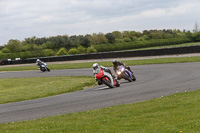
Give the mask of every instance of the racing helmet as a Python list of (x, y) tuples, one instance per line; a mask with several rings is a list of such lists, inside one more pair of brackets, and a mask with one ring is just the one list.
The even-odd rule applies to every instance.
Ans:
[(36, 61), (37, 63), (41, 62), (40, 59), (37, 59)]
[(117, 60), (115, 59), (111, 62), (115, 65), (117, 64)]
[(99, 67), (98, 63), (94, 63), (93, 66), (94, 71), (95, 70)]

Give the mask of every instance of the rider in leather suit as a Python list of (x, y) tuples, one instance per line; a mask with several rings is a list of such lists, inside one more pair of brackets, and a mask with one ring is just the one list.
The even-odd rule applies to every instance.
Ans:
[(43, 64), (46, 64), (39, 59), (36, 60), (36, 64), (38, 67), (39, 70), (41, 68), (39, 67)]
[[(94, 63), (93, 66), (93, 74), (94, 74), (96, 69), (98, 68), (102, 68), (100, 69), (106, 72), (110, 73), (113, 78), (116, 79), (116, 77), (112, 74), (111, 70), (105, 67), (101, 66), (98, 65), (98, 63)], [(98, 80), (98, 85), (101, 85), (102, 83), (102, 82)]]
[(129, 69), (131, 68), (127, 66), (122, 62), (120, 62), (114, 59), (112, 62), (113, 64), (113, 68), (116, 74), (117, 67), (122, 65), (123, 66), (127, 69), (132, 73), (133, 73), (131, 69)]

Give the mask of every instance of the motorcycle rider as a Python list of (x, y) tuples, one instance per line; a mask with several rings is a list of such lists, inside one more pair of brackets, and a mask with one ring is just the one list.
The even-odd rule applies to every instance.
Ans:
[[(105, 67), (101, 66), (100, 67), (98, 63), (94, 63), (93, 66), (93, 76), (95, 74), (95, 70), (98, 68), (102, 68), (100, 69), (106, 72), (110, 73), (113, 78), (116, 79), (116, 77), (112, 74), (111, 70)], [(98, 85), (101, 85), (102, 83), (102, 82), (98, 80)], [(95, 78), (96, 80), (96, 77)]]
[(133, 74), (133, 71), (129, 68), (131, 67), (126, 66), (125, 63), (118, 61), (115, 59), (111, 62), (113, 63), (113, 68), (116, 74), (117, 67), (122, 65), (123, 66), (127, 69)]
[(44, 62), (39, 59), (36, 60), (36, 64), (38, 67), (39, 70), (40, 68), (40, 66), (46, 63), (44, 63)]

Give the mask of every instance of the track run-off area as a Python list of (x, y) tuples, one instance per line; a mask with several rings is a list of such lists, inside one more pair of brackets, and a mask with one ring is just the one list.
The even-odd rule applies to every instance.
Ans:
[[(72, 113), (107, 107), (115, 105), (131, 103), (160, 97), (176, 93), (195, 90), (200, 89), (200, 62), (196, 62), (194, 63), (182, 63), (162, 64), (146, 65), (134, 66), (130, 66), (134, 72), (137, 79), (137, 81), (133, 82), (129, 82), (124, 80), (120, 80), (121, 86), (117, 87), (111, 89), (103, 85), (75, 92), (32, 100), (4, 104), (0, 104), (0, 123), (28, 120), (67, 113)], [(76, 69), (54, 70), (50, 72), (31, 71), (5, 72), (0, 72), (0, 78), (39, 77), (66, 76), (92, 76), (92, 68), (83, 69)]]

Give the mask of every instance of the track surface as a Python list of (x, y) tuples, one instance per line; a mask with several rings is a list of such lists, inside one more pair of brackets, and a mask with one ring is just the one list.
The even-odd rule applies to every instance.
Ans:
[[(116, 105), (120, 104), (131, 103), (160, 97), (172, 94), (179, 92), (190, 91), (200, 89), (200, 62), (196, 63), (184, 63), (170, 64), (148, 65), (136, 66), (132, 67), (132, 68), (136, 75), (137, 81), (130, 83), (124, 80), (120, 80), (121, 86), (117, 88), (110, 89), (105, 86), (99, 86), (81, 91), (49, 97), (33, 100), (29, 100), (20, 102), (4, 104), (0, 104), (0, 123), (27, 120), (66, 113), (70, 113), (83, 111)], [(23, 77), (62, 76), (68, 76), (87, 75), (92, 76), (92, 69), (69, 69), (67, 70), (56, 70), (49, 72), (44, 73), (37, 71), (11, 72), (0, 72), (0, 78)]]

